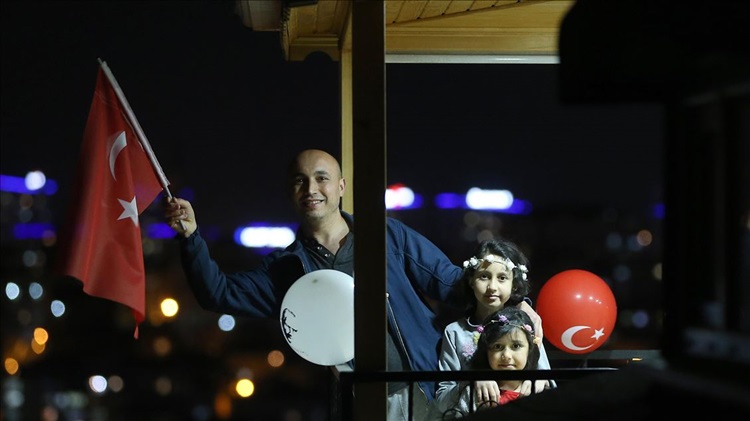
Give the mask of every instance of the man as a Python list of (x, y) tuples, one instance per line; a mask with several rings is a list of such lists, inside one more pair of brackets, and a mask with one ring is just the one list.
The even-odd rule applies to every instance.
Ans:
[[(288, 167), (288, 186), (293, 205), (300, 218), (300, 224), (295, 241), (283, 250), (274, 251), (265, 257), (259, 267), (244, 272), (224, 274), (210, 256), (207, 245), (198, 229), (194, 210), (188, 201), (176, 198), (165, 204), (165, 215), (169, 223), (179, 234), (183, 267), (190, 286), (200, 305), (205, 309), (227, 314), (278, 319), (281, 304), (288, 288), (304, 274), (321, 269), (339, 270), (353, 276), (354, 248), (353, 217), (340, 209), (340, 201), (346, 191), (346, 182), (342, 175), (339, 162), (327, 152), (310, 148), (298, 154)], [(446, 255), (422, 235), (395, 219), (388, 217), (386, 250), (387, 256), (387, 305), (388, 333), (387, 337), (388, 371), (438, 371), (438, 343), (442, 335), (433, 324), (435, 315), (430, 307), (420, 298), (422, 294), (432, 299), (450, 303), (454, 292), (454, 284), (461, 279), (462, 269), (452, 263)], [(388, 420), (407, 419), (409, 398), (406, 384), (388, 383)], [(421, 419), (434, 396), (435, 382), (419, 382), (415, 393), (413, 411), (414, 419)]]

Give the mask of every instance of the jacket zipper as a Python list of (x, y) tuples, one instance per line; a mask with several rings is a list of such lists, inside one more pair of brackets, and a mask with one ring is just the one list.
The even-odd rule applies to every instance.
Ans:
[[(392, 323), (394, 330), (395, 335), (398, 341), (398, 344), (401, 348), (401, 350), (406, 357), (410, 369), (414, 371), (413, 365), (410, 357), (407, 351), (401, 335), (400, 330), (396, 322), (394, 313), (391, 306), (388, 293), (386, 293), (386, 301), (388, 309), (388, 318)], [(416, 382), (417, 387), (422, 393), (426, 397), (427, 395), (422, 388), (420, 383)], [(411, 389), (408, 393), (412, 393)]]

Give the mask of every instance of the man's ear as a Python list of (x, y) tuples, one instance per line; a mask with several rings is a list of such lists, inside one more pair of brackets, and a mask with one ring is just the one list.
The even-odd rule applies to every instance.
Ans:
[(340, 194), (341, 198), (344, 194), (346, 190), (346, 179), (342, 177), (339, 182), (340, 190), (341, 190)]

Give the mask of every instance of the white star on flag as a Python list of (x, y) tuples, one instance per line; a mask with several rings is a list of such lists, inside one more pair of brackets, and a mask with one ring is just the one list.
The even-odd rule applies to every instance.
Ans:
[(120, 199), (118, 199), (123, 208), (123, 213), (118, 217), (118, 221), (126, 218), (130, 218), (133, 222), (135, 226), (138, 226), (138, 210), (135, 195), (130, 202)]

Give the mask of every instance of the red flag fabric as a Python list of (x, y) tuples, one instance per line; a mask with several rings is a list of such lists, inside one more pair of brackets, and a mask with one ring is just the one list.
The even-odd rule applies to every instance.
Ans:
[(111, 83), (100, 65), (96, 86), (84, 133), (78, 171), (77, 186), (68, 216), (67, 227), (69, 238), (63, 239), (63, 273), (81, 281), (87, 294), (121, 303), (131, 308), (136, 322), (135, 337), (138, 338), (138, 325), (145, 320), (145, 273), (139, 216), (154, 200), (163, 189)]

